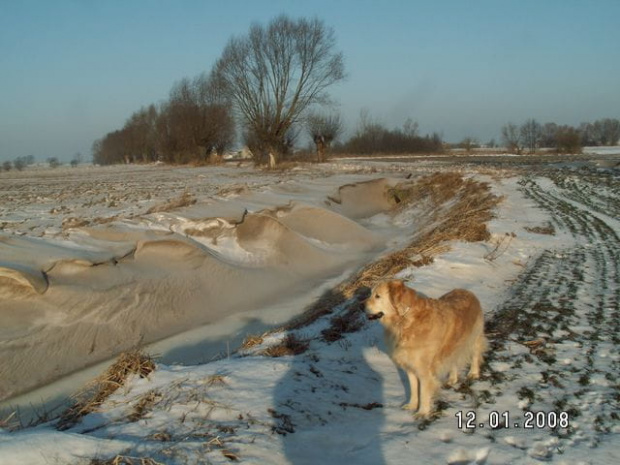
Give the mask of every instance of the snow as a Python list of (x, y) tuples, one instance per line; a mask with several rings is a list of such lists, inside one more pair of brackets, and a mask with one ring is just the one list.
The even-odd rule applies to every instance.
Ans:
[[(618, 261), (620, 227), (610, 211), (582, 203), (577, 192), (594, 188), (591, 180), (575, 175), (573, 187), (563, 188), (556, 175), (537, 173), (492, 178), (474, 171), (470, 175), (492, 184), (494, 192), (505, 197), (490, 225), (492, 239), (485, 243), (452, 243), (449, 251), (436, 258), (431, 265), (402, 271), (410, 286), (434, 298), (458, 286), (473, 291), (480, 298), (487, 320), (513, 306), (522, 311), (537, 333), (515, 332), (494, 349), (481, 379), (465, 389), (442, 389), (442, 409), (438, 418), (426, 423), (401, 409), (409, 390), (406, 380), (385, 353), (380, 323), (371, 323), (333, 343), (320, 338), (331, 317), (346, 311), (345, 305), (334, 309), (334, 313), (298, 330), (271, 334), (259, 345), (212, 362), (189, 366), (159, 364), (148, 378), (134, 378), (107, 400), (102, 409), (65, 432), (56, 431), (52, 422), (18, 431), (0, 430), (0, 464), (88, 463), (92, 458), (107, 459), (119, 454), (135, 457), (149, 457), (162, 463), (228, 463), (235, 458), (244, 463), (403, 464), (419, 463), (474, 464), (605, 464), (620, 463), (618, 408), (618, 331), (610, 329), (618, 315)], [(261, 351), (282, 341), (289, 333), (309, 342), (309, 349), (300, 355), (272, 358), (261, 355)], [(568, 410), (569, 428), (550, 429), (551, 414)], [(155, 400), (143, 417), (130, 421), (136, 405), (149, 395)], [(458, 427), (456, 415), (475, 411), (475, 428)], [(545, 426), (526, 428), (529, 410), (543, 413)], [(610, 187), (598, 186), (599, 195), (617, 202), (617, 176)], [(508, 427), (492, 429), (492, 419), (505, 413), (510, 419)], [(554, 224), (555, 236), (531, 232), (535, 227)], [(556, 307), (564, 312), (558, 327), (551, 317)], [(221, 254), (237, 254), (227, 243), (219, 245)], [(371, 220), (377, 228), (387, 223), (383, 214)], [(538, 349), (525, 344), (540, 338), (543, 343)], [(594, 228), (578, 219), (599, 224)], [(537, 314), (537, 304), (546, 307)]]

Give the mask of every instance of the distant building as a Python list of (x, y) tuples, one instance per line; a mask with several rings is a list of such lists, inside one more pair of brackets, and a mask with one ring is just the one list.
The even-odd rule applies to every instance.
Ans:
[(223, 160), (245, 160), (252, 159), (253, 155), (250, 149), (245, 145), (242, 149), (235, 151), (226, 152), (223, 156)]

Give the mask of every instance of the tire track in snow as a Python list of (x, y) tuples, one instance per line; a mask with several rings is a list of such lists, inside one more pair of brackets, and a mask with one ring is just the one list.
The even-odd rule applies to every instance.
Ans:
[[(556, 228), (568, 230), (576, 240), (575, 247), (544, 251), (528, 268), (512, 290), (511, 297), (504, 302), (488, 325), (490, 333), (494, 334), (485, 377), (491, 382), (489, 402), (496, 402), (498, 396), (516, 394), (522, 408), (534, 411), (568, 412), (571, 426), (566, 429), (554, 429), (559, 441), (545, 451), (550, 456), (583, 441), (595, 448), (601, 441), (611, 441), (610, 433), (618, 433), (618, 412), (620, 405), (620, 309), (620, 240), (615, 230), (606, 223), (603, 216), (592, 213), (600, 210), (589, 203), (583, 204), (578, 176), (570, 172), (570, 182), (563, 182), (564, 172), (555, 172), (553, 176), (556, 188), (542, 187), (538, 179), (528, 178), (521, 181), (523, 192), (549, 213)], [(618, 211), (617, 199), (610, 211)], [(602, 192), (599, 198), (608, 198)]]

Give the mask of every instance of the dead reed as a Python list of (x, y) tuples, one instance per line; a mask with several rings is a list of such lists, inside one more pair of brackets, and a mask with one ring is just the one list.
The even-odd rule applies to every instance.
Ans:
[(62, 431), (70, 428), (76, 424), (86, 415), (99, 409), (106, 399), (125, 383), (128, 377), (133, 374), (145, 377), (155, 370), (155, 364), (152, 358), (138, 350), (121, 353), (115, 363), (111, 366), (80, 393), (76, 397), (75, 402), (60, 415), (56, 426), (58, 430)]
[(129, 422), (134, 422), (138, 421), (144, 417), (152, 410), (153, 406), (161, 400), (162, 396), (159, 392), (155, 391), (150, 391), (143, 396), (138, 401), (134, 406), (131, 413), (129, 414), (128, 419)]
[(301, 339), (293, 333), (289, 333), (278, 345), (271, 346), (259, 353), (263, 355), (271, 357), (278, 357), (296, 355), (306, 352), (309, 346), (309, 341)]

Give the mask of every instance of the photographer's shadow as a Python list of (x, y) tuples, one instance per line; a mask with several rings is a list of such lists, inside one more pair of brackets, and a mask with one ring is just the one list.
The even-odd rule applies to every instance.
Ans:
[[(286, 459), (293, 464), (314, 464), (330, 462), (380, 465), (385, 463), (381, 445), (381, 431), (384, 423), (383, 402), (383, 377), (373, 369), (366, 360), (364, 352), (369, 349), (371, 341), (377, 334), (376, 329), (369, 326), (363, 309), (364, 293), (360, 292), (354, 297), (337, 306), (329, 316), (325, 316), (311, 324), (288, 332), (283, 342), (294, 353), (290, 367), (274, 389), (274, 408), (269, 410), (274, 422), (273, 433), (281, 435)], [(331, 291), (321, 299), (327, 302), (343, 301), (342, 296)]]

